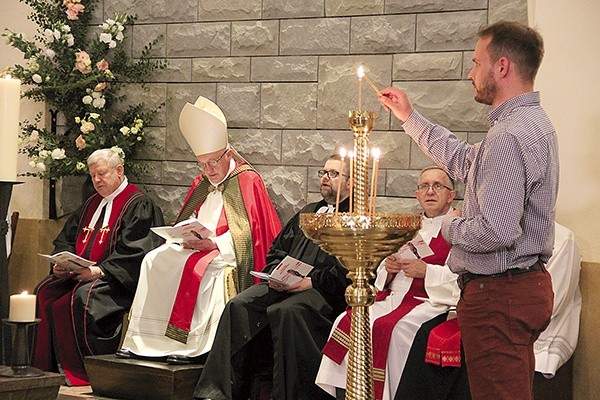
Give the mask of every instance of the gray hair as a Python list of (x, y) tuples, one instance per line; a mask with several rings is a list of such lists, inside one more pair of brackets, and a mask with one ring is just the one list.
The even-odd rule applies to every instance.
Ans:
[(106, 162), (109, 167), (114, 168), (120, 165), (124, 164), (125, 157), (122, 148), (116, 147), (109, 148), (99, 149), (95, 151), (88, 157), (87, 162), (88, 167), (97, 163), (98, 161), (103, 160)]

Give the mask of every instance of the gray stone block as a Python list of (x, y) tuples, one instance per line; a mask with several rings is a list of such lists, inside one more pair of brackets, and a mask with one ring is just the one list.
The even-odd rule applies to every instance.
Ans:
[(132, 34), (133, 42), (133, 57), (138, 58), (140, 57), (145, 46), (157, 39), (157, 43), (153, 45), (152, 50), (149, 54), (150, 57), (157, 57), (161, 58), (166, 57), (166, 24), (135, 24), (132, 28), (133, 36)]
[(352, 54), (391, 53), (412, 51), (415, 47), (415, 18), (411, 15), (377, 15), (379, 16), (357, 17), (352, 18), (351, 27), (351, 46), (350, 51)]
[(192, 81), (197, 82), (248, 82), (250, 79), (250, 57), (231, 57), (221, 58), (217, 57), (215, 58), (196, 58), (192, 60)]
[(278, 0), (263, 0), (263, 9), (262, 14), (263, 18), (283, 18), (281, 19), (294, 18), (320, 17), (324, 16), (324, 0), (306, 0), (300, 1)]
[(206, 56), (230, 56), (231, 31), (229, 22), (211, 22), (206, 23), (171, 24), (167, 26), (167, 57), (195, 57), (199, 55)]
[(231, 20), (260, 19), (261, 15), (261, 10), (262, 0), (198, 0), (198, 19), (202, 21)]
[(280, 164), (281, 158), (281, 154), (282, 130), (254, 129), (229, 129), (229, 140), (231, 145), (249, 162), (254, 165), (261, 164), (265, 165), (274, 164)]
[(456, 80), (462, 78), (463, 56), (462, 52), (449, 52), (445, 53), (423, 53), (401, 54), (394, 55), (393, 64), (393, 81), (419, 80)]
[(296, 55), (305, 54), (309, 55), (326, 54), (349, 54), (350, 22), (350, 18), (317, 18), (315, 19), (304, 19), (280, 20), (280, 55)]
[(290, 56), (288, 57), (258, 57), (252, 58), (251, 79), (254, 82), (273, 82), (284, 81), (288, 82), (293, 81), (310, 81), (312, 82), (317, 81), (318, 56)]
[(217, 85), (217, 103), (227, 117), (228, 127), (235, 127), (258, 128), (261, 116), (260, 111), (260, 85), (249, 83), (221, 83)]
[(279, 44), (279, 25), (278, 21), (256, 21), (246, 22), (243, 21), (239, 22), (232, 22), (231, 41), (231, 54), (235, 56), (246, 56), (277, 55)]
[(152, 82), (172, 82), (176, 83), (183, 82), (190, 82), (192, 75), (192, 61), (186, 57), (182, 59), (170, 59), (167, 66), (163, 69), (155, 70), (152, 78)]
[(325, 12), (327, 16), (363, 15), (378, 14), (383, 13), (384, 7), (384, 0), (326, 0), (325, 5)]
[(268, 83), (262, 84), (261, 95), (262, 108), (260, 126), (263, 128), (288, 128), (293, 129), (312, 128), (316, 128), (316, 119), (317, 87), (316, 83)]
[(435, 12), (464, 10), (485, 9), (487, 5), (487, 0), (386, 0), (385, 5), (385, 13), (412, 13)]
[(481, 27), (485, 25), (487, 21), (487, 13), (484, 11), (462, 11), (464, 12), (417, 14), (417, 33), (416, 48), (417, 52), (436, 51), (473, 50), (477, 39), (477, 33)]
[(520, 22), (526, 24), (528, 23), (528, 2), (521, 0), (489, 0), (488, 20), (490, 24), (503, 20)]
[(185, 22), (196, 21), (198, 9), (198, 0), (157, 0), (144, 2), (142, 3), (129, 0), (104, 0), (104, 7), (105, 15), (112, 16), (116, 12), (126, 13), (132, 15), (137, 15), (137, 23), (162, 23)]

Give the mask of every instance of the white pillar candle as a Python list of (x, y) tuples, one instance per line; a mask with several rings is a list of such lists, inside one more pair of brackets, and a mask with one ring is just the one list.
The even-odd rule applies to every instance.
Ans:
[(17, 169), (18, 139), (19, 131), (20, 93), (20, 80), (7, 76), (0, 79), (0, 177), (0, 181), (16, 181)]
[(36, 308), (36, 296), (28, 294), (26, 291), (19, 294), (11, 295), (10, 298), (9, 321), (14, 322), (32, 322), (35, 320)]

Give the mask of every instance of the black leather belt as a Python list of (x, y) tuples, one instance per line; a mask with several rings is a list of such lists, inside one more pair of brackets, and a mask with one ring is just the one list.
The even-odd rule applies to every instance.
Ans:
[(513, 268), (501, 273), (493, 274), (485, 275), (487, 274), (476, 274), (468, 272), (463, 273), (458, 276), (457, 281), (459, 287), (462, 291), (469, 282), (476, 279), (485, 278), (489, 278), (504, 277), (513, 276), (526, 273), (543, 270), (543, 264), (539, 261), (527, 268)]

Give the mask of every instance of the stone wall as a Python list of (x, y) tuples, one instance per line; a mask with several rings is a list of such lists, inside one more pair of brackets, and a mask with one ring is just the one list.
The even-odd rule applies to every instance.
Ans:
[[(369, 78), (380, 88), (393, 85), (407, 89), (416, 107), (433, 121), (447, 126), (469, 141), (478, 141), (486, 130), (486, 108), (474, 102), (471, 85), (467, 77), (478, 28), (504, 18), (527, 22), (526, 0), (207, 0), (159, 0), (148, 2), (133, 2), (129, 0), (100, 0), (96, 18), (98, 22), (118, 11), (138, 15), (131, 36), (132, 54), (138, 56), (143, 45), (158, 34), (162, 37), (154, 51), (154, 56), (168, 58), (169, 67), (155, 75), (146, 92), (132, 86), (130, 94), (151, 104), (166, 103), (150, 132), (154, 146), (138, 156), (152, 167), (150, 173), (140, 179), (162, 208), (168, 221), (173, 221), (189, 184), (198, 171), (194, 158), (178, 129), (178, 115), (185, 102), (193, 102), (199, 94), (210, 98), (222, 108), (228, 120), (232, 144), (262, 175), (283, 222), (306, 203), (319, 198), (316, 172), (328, 156), (352, 145), (352, 137), (347, 122), (348, 111), (357, 109), (357, 67), (362, 64)], [(414, 189), (419, 169), (431, 163), (402, 132), (400, 124), (379, 106), (374, 92), (363, 84), (363, 109), (375, 111), (378, 117), (370, 143), (382, 149), (377, 203), (380, 211), (415, 211)]]

